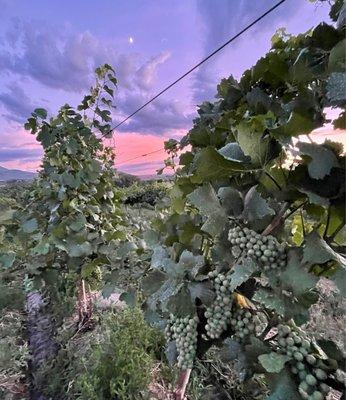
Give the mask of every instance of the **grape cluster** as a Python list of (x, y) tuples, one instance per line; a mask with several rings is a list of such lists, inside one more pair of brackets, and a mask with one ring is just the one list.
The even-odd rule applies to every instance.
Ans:
[(329, 387), (324, 382), (327, 378), (326, 365), (319, 358), (315, 356), (311, 342), (308, 337), (301, 332), (297, 332), (287, 325), (278, 325), (278, 343), (280, 347), (280, 352), (285, 354), (293, 359), (293, 363), (291, 369), (292, 372), (297, 375), (299, 381), (299, 385), (298, 389), (300, 394), (303, 399), (314, 400), (324, 400), (329, 391)]
[(178, 364), (179, 368), (185, 370), (193, 367), (193, 364), (196, 353), (197, 343), (197, 331), (198, 317), (196, 316), (192, 318), (188, 317), (184, 317), (180, 318), (173, 315), (171, 315), (165, 330), (166, 337), (167, 341), (175, 340), (178, 353)]
[(208, 275), (212, 282), (216, 293), (216, 298), (211, 306), (206, 308), (205, 316), (207, 319), (207, 323), (205, 326), (207, 336), (213, 339), (220, 337), (223, 331), (225, 331), (230, 321), (232, 314), (232, 293), (230, 290), (231, 271), (225, 274), (212, 271)]
[(254, 258), (258, 262), (262, 263), (264, 270), (275, 269), (286, 266), (286, 251), (285, 246), (281, 244), (272, 236), (264, 236), (246, 227), (244, 228), (237, 226), (230, 229), (228, 234), (228, 238), (232, 245), (232, 252), (236, 257), (241, 256), (250, 257)]
[(231, 318), (230, 323), (234, 331), (233, 339), (240, 342), (247, 336), (251, 334), (255, 335), (259, 332), (261, 325), (261, 321), (259, 317), (255, 314), (251, 313), (248, 309), (243, 308), (239, 308), (234, 314)]

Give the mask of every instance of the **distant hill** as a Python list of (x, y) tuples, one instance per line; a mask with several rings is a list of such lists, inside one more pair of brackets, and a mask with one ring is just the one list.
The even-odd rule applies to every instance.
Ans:
[[(117, 170), (116, 184), (120, 187), (125, 187), (129, 186), (134, 183), (143, 180), (145, 181), (150, 180), (171, 180), (173, 175), (162, 175), (150, 174), (141, 176), (137, 176), (126, 173)], [(17, 181), (26, 181), (33, 180), (37, 175), (37, 173), (13, 169), (8, 169), (0, 166), (0, 182)]]
[(115, 181), (118, 186), (121, 187), (126, 187), (130, 186), (134, 183), (139, 181), (140, 179), (140, 178), (134, 175), (128, 174), (123, 172), (117, 171), (117, 175), (118, 175)]
[(140, 180), (148, 181), (155, 180), (166, 180), (168, 181), (173, 179), (173, 175), (169, 175), (165, 174), (161, 175), (153, 174), (146, 174), (148, 175), (143, 175), (139, 176)]
[(24, 171), (13, 169), (8, 169), (0, 166), (0, 182), (5, 182), (13, 180), (33, 180), (37, 175), (38, 174), (32, 172)]
[[(0, 182), (17, 181), (21, 181), (25, 180), (26, 181), (33, 180), (38, 174), (26, 171), (12, 169), (8, 169), (0, 166)], [(125, 187), (129, 186), (135, 182), (137, 182), (141, 179), (139, 177), (118, 171), (117, 172), (116, 184), (121, 187)]]

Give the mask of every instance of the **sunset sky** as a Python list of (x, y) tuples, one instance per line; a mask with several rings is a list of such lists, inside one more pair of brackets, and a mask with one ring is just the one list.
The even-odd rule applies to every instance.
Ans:
[[(81, 0), (68, 1), (64, 0), (0, 0), (0, 136), (0, 166), (35, 171), (39, 166), (42, 152), (34, 137), (23, 129), (23, 123), (35, 107), (44, 107), (52, 114), (63, 104), (68, 103), (75, 106), (87, 91), (93, 81), (93, 69), (106, 62), (114, 66), (119, 83), (116, 99), (115, 121), (121, 120), (255, 18), (277, 2), (272, 0)], [(289, 0), (277, 10), (199, 69), (121, 127), (115, 134), (114, 140), (116, 147), (118, 170), (144, 176), (153, 173), (162, 165), (165, 155), (162, 150), (149, 156), (127, 161), (132, 158), (162, 148), (165, 139), (182, 137), (191, 127), (197, 105), (203, 101), (213, 99), (219, 80), (232, 74), (237, 78), (270, 48), (270, 39), (277, 28), (285, 26), (288, 32), (296, 34), (305, 31), (322, 21), (329, 21), (327, 4), (315, 5), (306, 0)], [(331, 127), (324, 127), (316, 133), (318, 140), (323, 141), (326, 135), (346, 144), (346, 132), (331, 132)]]

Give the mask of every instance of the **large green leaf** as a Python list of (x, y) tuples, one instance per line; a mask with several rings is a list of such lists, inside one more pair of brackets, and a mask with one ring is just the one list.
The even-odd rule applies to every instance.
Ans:
[(258, 270), (258, 266), (251, 258), (247, 258), (240, 263), (236, 265), (235, 266), (232, 273), (229, 288), (232, 292), (233, 291), (239, 286), (246, 281)]
[(211, 181), (215, 179), (221, 179), (229, 176), (237, 172), (243, 171), (246, 167), (240, 162), (232, 161), (228, 160), (224, 157), (214, 148), (209, 146), (203, 149), (196, 154), (194, 162), (192, 166), (192, 172), (194, 172), (193, 180), (196, 182), (206, 182)]
[(330, 150), (323, 146), (314, 143), (310, 143), (298, 142), (297, 146), (302, 154), (310, 156), (312, 160), (308, 163), (308, 167), (309, 175), (314, 179), (323, 179), (327, 175), (328, 175), (333, 167), (338, 167), (339, 165), (338, 161), (334, 153)]
[(67, 251), (70, 257), (78, 257), (90, 255), (92, 252), (92, 247), (90, 243), (89, 242), (85, 242), (80, 244), (76, 243), (71, 243), (66, 246)]
[(334, 47), (331, 51), (329, 57), (329, 68), (330, 72), (344, 72), (346, 68), (346, 57), (345, 53), (346, 39), (344, 39), (334, 46)]
[(207, 183), (200, 187), (199, 187), (187, 196), (187, 199), (200, 211), (203, 216), (208, 216), (212, 213), (219, 211), (222, 212), (222, 208), (221, 207), (220, 202), (213, 188), (210, 183)]
[(231, 187), (221, 187), (218, 192), (218, 196), (220, 199), (222, 206), (224, 209), (227, 215), (232, 215), (237, 216), (241, 214), (243, 210), (243, 199), (241, 193), (237, 190)]
[(275, 211), (271, 208), (267, 202), (260, 194), (257, 190), (257, 184), (248, 191), (245, 197), (244, 202), (244, 209), (243, 213), (244, 217), (248, 219), (249, 221), (253, 221), (260, 220), (267, 216), (274, 215)]
[(148, 298), (148, 306), (154, 311), (160, 302), (161, 307), (163, 311), (167, 311), (167, 303), (171, 297), (175, 295), (183, 286), (183, 282), (178, 282), (174, 279), (167, 279), (159, 289)]
[(271, 310), (275, 310), (278, 314), (283, 315), (285, 315), (285, 309), (286, 311), (285, 303), (281, 298), (277, 296), (277, 294), (268, 289), (262, 288), (258, 288), (253, 296), (253, 300), (260, 303), (266, 308), (270, 309)]
[(150, 295), (154, 293), (158, 290), (160, 289), (160, 288), (167, 278), (166, 274), (158, 270), (154, 270), (149, 273), (142, 281), (142, 289), (145, 295)]
[(327, 83), (327, 96), (330, 100), (330, 104), (334, 106), (344, 107), (346, 103), (346, 72), (336, 72), (332, 73)]
[(22, 228), (25, 233), (33, 233), (38, 227), (38, 223), (36, 218), (33, 218), (26, 221), (22, 224)]
[(190, 292), (192, 300), (194, 302), (196, 298), (200, 299), (205, 306), (210, 306), (215, 298), (215, 293), (213, 289), (213, 287), (210, 281), (205, 281), (207, 282), (193, 282), (189, 283), (188, 288)]
[(13, 252), (9, 252), (5, 253), (0, 253), (0, 266), (1, 266), (6, 269), (11, 268), (15, 260), (16, 256), (17, 255)]
[(176, 293), (174, 293), (168, 300), (166, 306), (166, 310), (171, 313), (178, 316), (183, 317), (193, 315), (195, 312), (195, 305), (190, 292), (184, 284)]
[[(250, 157), (251, 163), (255, 166), (259, 166), (263, 165), (267, 162), (269, 158), (269, 154), (270, 138), (263, 138), (263, 133), (265, 129), (264, 121), (264, 117), (258, 121), (256, 120), (248, 122), (244, 121), (240, 123), (237, 127), (237, 140), (242, 150), (245, 155)], [(261, 116), (257, 117), (260, 118)]]
[(136, 306), (137, 302), (137, 292), (135, 289), (131, 288), (125, 292), (121, 293), (120, 297), (119, 295), (119, 300), (122, 301), (124, 301), (127, 305), (128, 307), (133, 308)]
[(313, 120), (307, 116), (307, 114), (302, 111), (292, 111), (289, 118), (286, 123), (275, 128), (269, 130), (272, 136), (278, 139), (295, 137), (301, 135), (305, 133), (310, 133), (315, 127)]
[(311, 265), (316, 264), (323, 264), (330, 260), (334, 260), (340, 265), (346, 269), (346, 259), (333, 250), (320, 236), (317, 231), (313, 231), (306, 236), (305, 240), (305, 244), (303, 252), (303, 262), (307, 262)]
[(290, 357), (280, 354), (274, 352), (270, 352), (272, 353), (260, 355), (258, 358), (259, 361), (266, 371), (270, 373), (277, 373), (281, 372), (284, 367), (286, 363), (286, 362), (290, 360)]
[(271, 393), (267, 399), (268, 400), (301, 400), (301, 396), (299, 394), (297, 390), (297, 386), (291, 375), (289, 370), (285, 368), (280, 374), (271, 374), (267, 376), (267, 377), (271, 391)]
[(178, 353), (175, 341), (169, 341), (167, 345), (165, 350), (165, 354), (167, 358), (169, 365), (173, 365), (176, 361), (178, 356)]
[(296, 296), (298, 296), (315, 287), (318, 280), (318, 278), (309, 272), (305, 266), (301, 261), (301, 257), (298, 250), (294, 249), (294, 250), (289, 251), (287, 265), (284, 271), (280, 274), (280, 279), (284, 287), (290, 291)]
[(239, 145), (239, 144), (235, 142), (232, 142), (225, 145), (225, 146), (218, 150), (219, 154), (220, 154), (228, 160), (231, 161), (236, 161), (246, 163), (250, 162), (250, 157), (245, 156), (245, 155), (242, 149)]
[(213, 236), (219, 235), (222, 231), (227, 221), (226, 213), (222, 207), (221, 208), (220, 202), (214, 190), (211, 185), (207, 183), (197, 189), (187, 196), (188, 200), (194, 205), (198, 208), (202, 215), (206, 216), (206, 220), (201, 229)]

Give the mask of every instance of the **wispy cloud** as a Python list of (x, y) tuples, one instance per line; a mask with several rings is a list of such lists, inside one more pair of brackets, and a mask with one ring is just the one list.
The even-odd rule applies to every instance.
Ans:
[(3, 115), (8, 121), (12, 121), (17, 122), (21, 124), (28, 118), (35, 107), (34, 103), (32, 101), (18, 84), (12, 81), (12, 84), (8, 85), (7, 91), (0, 93), (0, 102), (6, 111)]

